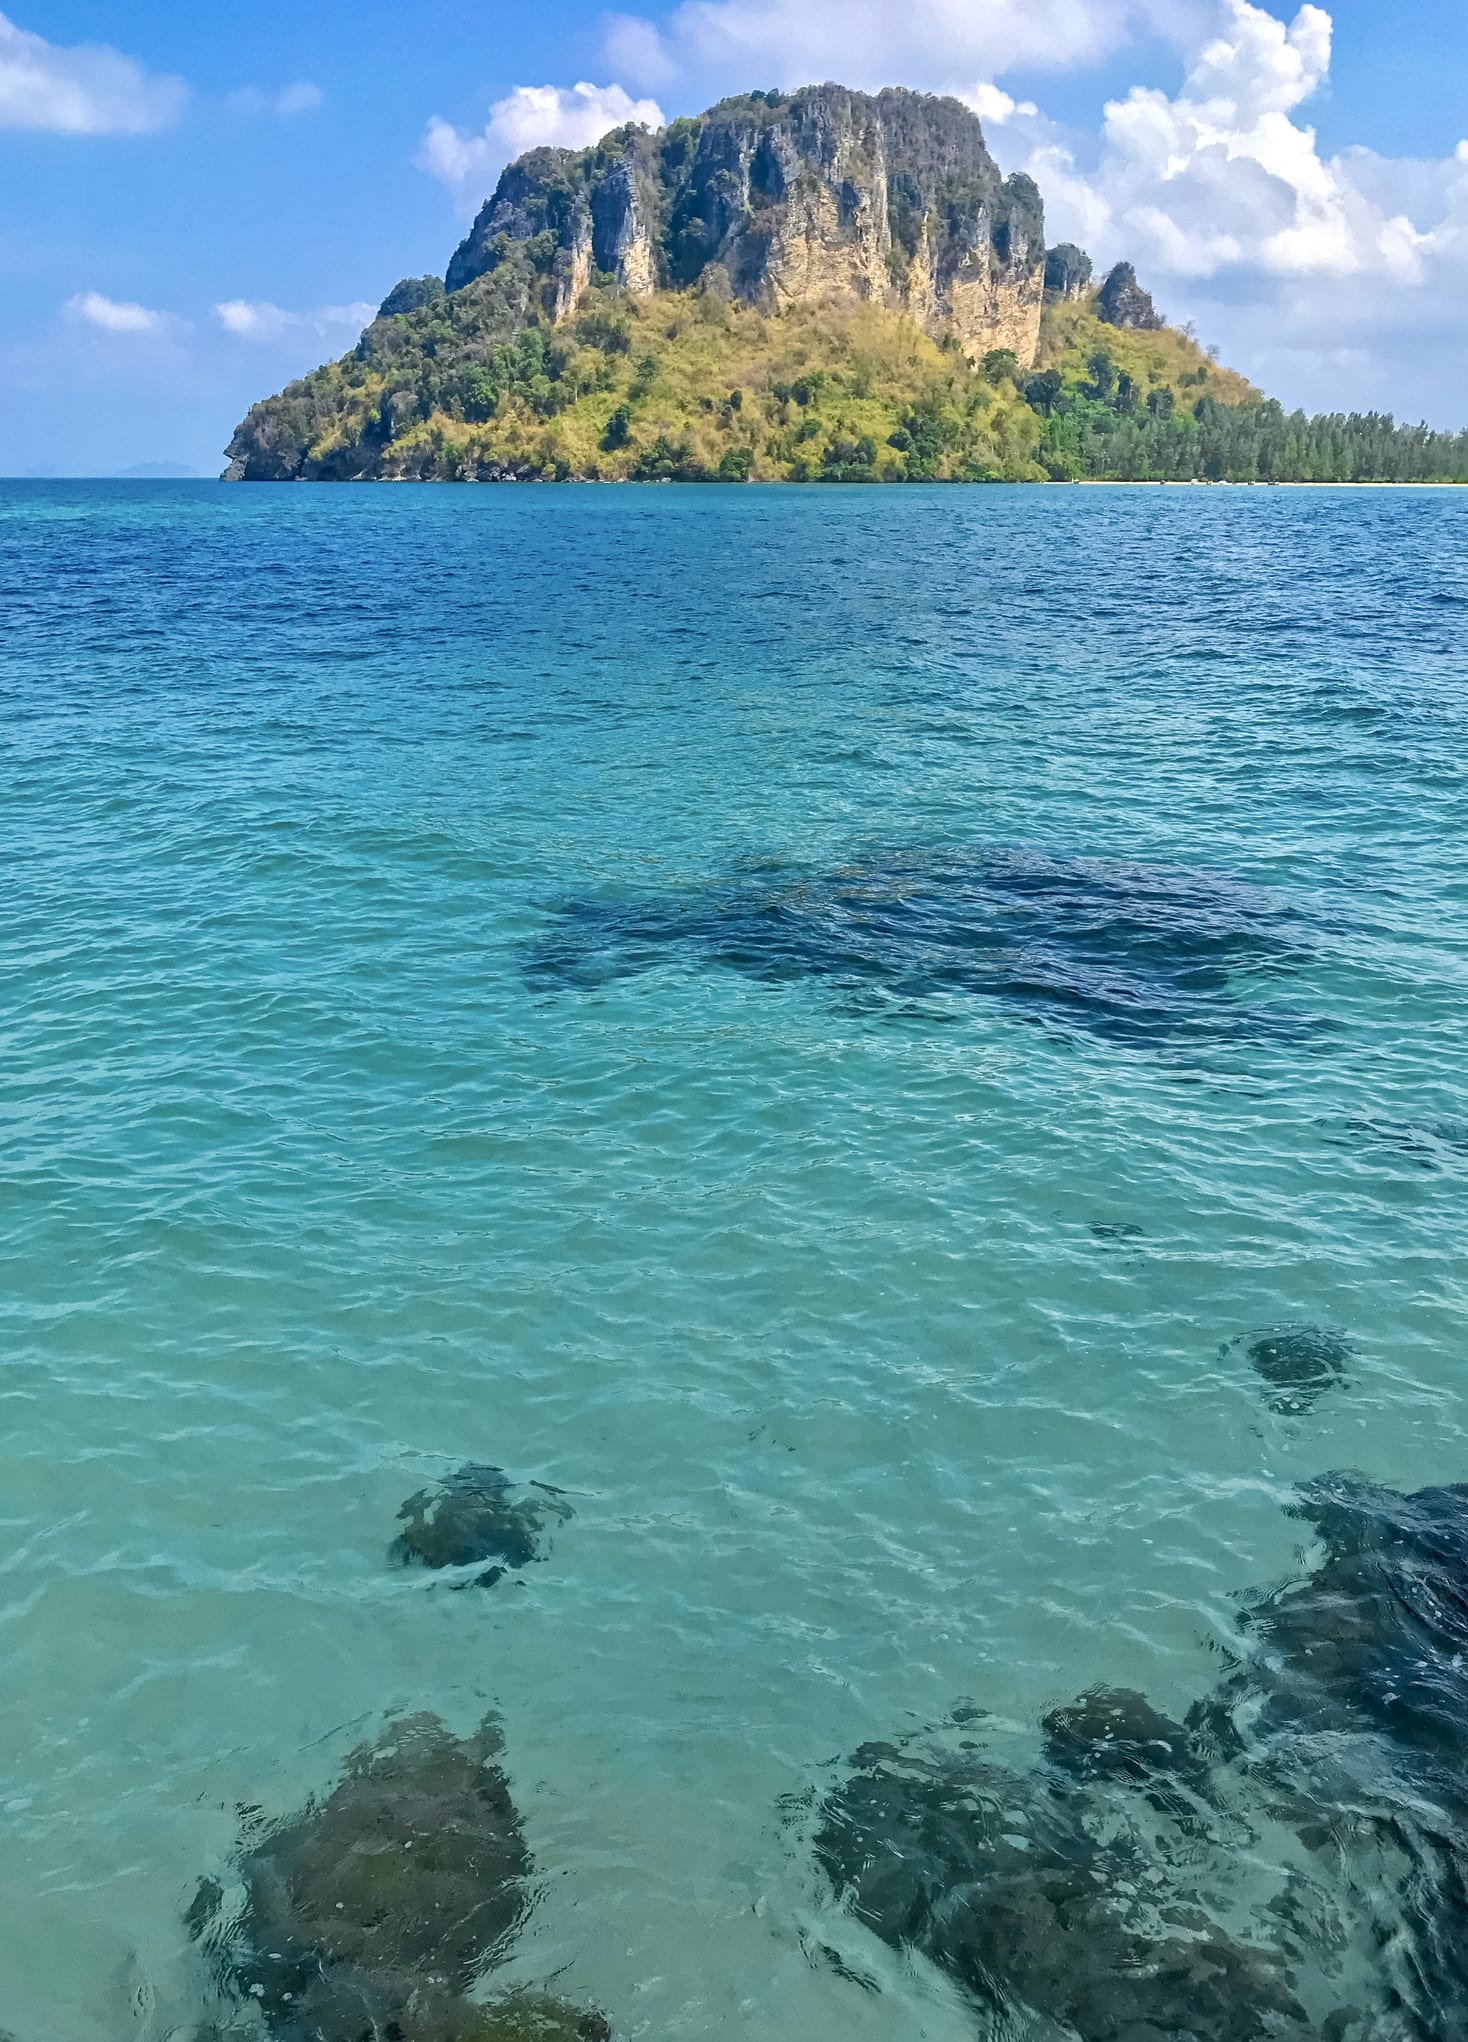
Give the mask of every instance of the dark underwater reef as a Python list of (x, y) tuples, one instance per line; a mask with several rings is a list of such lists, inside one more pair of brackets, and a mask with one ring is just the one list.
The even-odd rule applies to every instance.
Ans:
[(390, 1557), (399, 1564), (439, 1570), (482, 1568), (454, 1586), (493, 1586), (509, 1572), (545, 1558), (549, 1526), (574, 1514), (560, 1492), (537, 1480), (518, 1487), (501, 1468), (468, 1462), (437, 1483), (408, 1498), (397, 1513), (406, 1526), (390, 1548)]
[[(1188, 1893), (1197, 1837), (1184, 1822), (1159, 1820), (1152, 1798), (1138, 1793), (1132, 1821), (1118, 1801), (1048, 1761), (1023, 1774), (988, 1758), (977, 1725), (962, 1719), (924, 1737), (858, 1750), (849, 1777), (826, 1805), (814, 1845), (818, 1863), (864, 1925), (893, 1947), (916, 1949), (962, 1987), (987, 2025), (1037, 2016), (1059, 2032), (1099, 2042), (1162, 2042), (1162, 2037), (1247, 2042), (1266, 2035), (1304, 2042), (1311, 2032), (1281, 1956), (1227, 1934)], [(1138, 1789), (1170, 1769), (1138, 1740), (1129, 1753)]]
[[(1095, 2042), (1252, 2042), (1261, 2037), (1336, 2042), (1465, 2042), (1468, 2022), (1468, 1485), (1404, 1494), (1338, 1475), (1310, 1485), (1296, 1508), (1324, 1548), (1320, 1564), (1305, 1578), (1250, 1602), (1241, 1613), (1239, 1648), (1219, 1686), (1174, 1723), (1135, 1693), (1099, 1689), (1045, 1719), (1042, 1755), (1027, 1771), (1000, 1762), (987, 1747), (983, 1715), (966, 1709), (929, 1733), (860, 1749), (818, 1809), (815, 1860), (859, 1921), (890, 1946), (918, 1951), (966, 1992), (985, 2035), (1048, 2033)], [(1241, 1890), (1233, 1868), (1255, 1863), (1280, 1873), (1269, 1899)]]
[(468, 1738), (456, 1740), (435, 1717), (422, 1716), (397, 1723), (376, 1744), (353, 1753), (331, 1794), (272, 1827), (261, 1823), (241, 1841), (232, 1893), (213, 1881), (199, 1891), (189, 1925), (208, 1950), (224, 2006), (214, 2036), (255, 2034), (251, 2007), (275, 2042), (605, 2042), (610, 2032), (601, 2015), (535, 1993), (478, 2002), (467, 1996), (482, 1971), (504, 1955), (527, 1910), (532, 1860), (499, 1758), (503, 1744), (492, 1721)]
[(1248, 1359), (1255, 1372), (1267, 1386), (1267, 1399), (1272, 1409), (1284, 1415), (1299, 1415), (1308, 1411), (1323, 1393), (1344, 1380), (1353, 1349), (1347, 1337), (1333, 1328), (1306, 1324), (1275, 1327), (1252, 1338), (1247, 1347)]
[(960, 848), (879, 853), (827, 872), (767, 866), (709, 888), (573, 900), (559, 906), (553, 927), (526, 957), (528, 983), (544, 991), (589, 990), (657, 967), (676, 954), (768, 983), (821, 980), (851, 996), (920, 1001), (941, 997), (994, 999), (1040, 1019), (1123, 1044), (1157, 1048), (1176, 1043), (1298, 1035), (1316, 1024), (1287, 1010), (1248, 1002), (1248, 980), (1283, 974), (1306, 950), (1304, 922), (1280, 896), (1212, 872), (1109, 858), (1058, 857), (1036, 852)]
[[(1297, 1579), (1244, 1600), (1222, 1678), (1177, 1722), (1132, 1691), (1096, 1687), (1045, 1717), (1034, 1762), (1016, 1766), (980, 1710), (965, 1706), (932, 1730), (861, 1748), (814, 1806), (815, 1864), (858, 1922), (894, 1950), (918, 1953), (956, 1984), (974, 2011), (975, 2035), (1125, 2042), (1468, 2042), (1468, 1484), (1402, 1493), (1338, 1474), (1305, 1487), (1293, 1509), (1318, 1546), (1317, 1565)], [(210, 1961), (219, 2014), (198, 2042), (609, 2042), (602, 2014), (535, 1991), (482, 1997), (528, 1913), (534, 1867), (492, 1719), (463, 1739), (425, 1715), (401, 1721), (349, 1757), (334, 1788), (275, 1823), (249, 1810), (229, 1876), (201, 1887), (188, 1926)], [(530, 1564), (553, 1492), (472, 1463), (403, 1507), (409, 1537), (427, 1525), (426, 1565)]]

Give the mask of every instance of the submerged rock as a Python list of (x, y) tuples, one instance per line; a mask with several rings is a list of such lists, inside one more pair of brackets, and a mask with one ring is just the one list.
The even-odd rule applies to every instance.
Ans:
[(548, 1525), (573, 1515), (559, 1491), (537, 1481), (519, 1488), (501, 1468), (471, 1463), (406, 1500), (397, 1514), (406, 1527), (390, 1548), (394, 1561), (436, 1569), (459, 1568), (491, 1563), (475, 1580), (475, 1585), (493, 1585), (509, 1571), (543, 1558)]
[(1269, 1406), (1283, 1415), (1299, 1415), (1309, 1410), (1322, 1393), (1344, 1379), (1352, 1351), (1348, 1338), (1331, 1328), (1309, 1325), (1292, 1325), (1270, 1330), (1253, 1339), (1247, 1349), (1250, 1365), (1270, 1387)]
[(1338, 1473), (1306, 1486), (1296, 1510), (1325, 1546), (1325, 1560), (1309, 1577), (1258, 1601), (1245, 1612), (1244, 1626), (1266, 1650), (1235, 1676), (1224, 1692), (1264, 1691), (1268, 1726), (1377, 1730), (1402, 1747), (1440, 1762), (1455, 1798), (1468, 1813), (1468, 1523), (1468, 1484), (1433, 1487), (1406, 1494)]
[(258, 2011), (280, 2042), (604, 2042), (610, 2032), (601, 2014), (525, 1990), (481, 2004), (466, 1997), (481, 1970), (503, 1955), (526, 1911), (532, 1862), (498, 1757), (502, 1741), (493, 1722), (466, 1739), (455, 1739), (436, 1718), (420, 1716), (393, 1725), (376, 1744), (352, 1753), (333, 1792), (243, 1847), (237, 1866), (244, 1899), (233, 1919), (223, 1920), (223, 1886), (206, 1881), (187, 1917), (190, 1931), (213, 1951), (224, 1987)]
[[(1247, 1605), (1239, 1621), (1252, 1647), (1179, 1724), (1133, 1691), (1097, 1687), (1044, 1718), (1043, 1762), (1023, 1775), (995, 1764), (965, 1726), (857, 1753), (850, 1776), (823, 1804), (815, 1854), (858, 1917), (889, 1945), (916, 1948), (958, 1982), (997, 2024), (1038, 2019), (1090, 2042), (1244, 2042), (1271, 2036), (1339, 2042), (1468, 2042), (1468, 1484), (1404, 1493), (1336, 1474), (1306, 1487), (1295, 1509), (1324, 1548), (1313, 1573)], [(1215, 1919), (1220, 1905), (1269, 1921), (1269, 1949), (1238, 1938)], [(1276, 1890), (1266, 1899), (1256, 1881), (1266, 1868)]]
[(556, 931), (531, 956), (527, 976), (544, 989), (587, 988), (650, 969), (679, 952), (764, 982), (823, 980), (855, 996), (993, 998), (1040, 1018), (1129, 1044), (1156, 1048), (1179, 1040), (1297, 1034), (1303, 1024), (1294, 1017), (1242, 1005), (1233, 974), (1278, 968), (1299, 949), (1299, 927), (1278, 897), (1208, 872), (1105, 858), (1058, 858), (1038, 853), (936, 849), (876, 856), (830, 872), (764, 872), (724, 886), (677, 893), (572, 902), (560, 909)]
[[(594, 2010), (580, 2009), (561, 2000), (533, 1993), (520, 1993), (493, 2002), (460, 2006), (455, 2025), (441, 2026), (434, 2031), (433, 2042), (610, 2042), (611, 2030), (604, 2017)], [(416, 2030), (404, 2042), (420, 2042)]]
[(1099, 1686), (1044, 1718), (1045, 1754), (1052, 1765), (1082, 1782), (1122, 1778), (1142, 1786), (1174, 1781), (1201, 1792), (1206, 1785), (1206, 1767), (1187, 1728), (1158, 1713), (1140, 1692)]
[(1383, 1117), (1352, 1116), (1341, 1122), (1330, 1137), (1337, 1145), (1357, 1150), (1366, 1142), (1392, 1147), (1420, 1168), (1430, 1170), (1459, 1167), (1468, 1153), (1468, 1122), (1446, 1118), (1414, 1123)]
[(356, 2008), (380, 2020), (428, 1988), (464, 1993), (484, 1961), (510, 1938), (524, 1915), (531, 1859), (498, 1757), (503, 1743), (492, 1722), (467, 1739), (456, 1739), (434, 1717), (407, 1718), (348, 1759), (342, 1780), (327, 1798), (277, 1827), (243, 1855), (239, 1869), (246, 1891), (234, 1978), (277, 2025), (309, 2006), (323, 2036), (347, 2035)]
[(295, 2042), (610, 2042), (611, 2029), (601, 2014), (545, 1995), (523, 1992), (486, 2002), (407, 1987), (395, 1994), (384, 1992), (382, 1981), (368, 1976), (355, 1984), (345, 1975), (337, 1975), (310, 1990), (284, 2032)]
[[(851, 1775), (824, 1805), (814, 1851), (833, 1886), (869, 1928), (893, 1948), (916, 1948), (963, 1987), (991, 2018), (1037, 2016), (1088, 2042), (1257, 2042), (1268, 2036), (1305, 2042), (1310, 2030), (1281, 1957), (1232, 1938), (1186, 1896), (1163, 1858), (1116, 1819), (1116, 1807), (1042, 1767), (1024, 1776), (989, 1761), (972, 1740), (867, 1746), (855, 1755)], [(1136, 1720), (1135, 1697), (1090, 1698), (1062, 1715), (1050, 1735), (1069, 1763), (1110, 1709)], [(1164, 1721), (1145, 1711), (1148, 1732)], [(1174, 1747), (1174, 1725), (1162, 1740)]]
[(1192, 1734), (1296, 1831), (1355, 1925), (1382, 1995), (1379, 2019), (1361, 2033), (1390, 2042), (1468, 2042), (1468, 1635), (1468, 1485), (1447, 1485), (1405, 1494), (1339, 1473), (1307, 1485), (1294, 1511), (1320, 1539), (1325, 1555), (1313, 1573), (1247, 1605), (1240, 1623), (1253, 1649), (1188, 1717)]

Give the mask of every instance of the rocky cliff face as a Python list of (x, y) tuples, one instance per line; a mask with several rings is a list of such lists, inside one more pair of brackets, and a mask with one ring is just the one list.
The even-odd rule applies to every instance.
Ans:
[(1119, 328), (1146, 331), (1160, 330), (1166, 323), (1156, 310), (1151, 295), (1139, 284), (1133, 264), (1121, 261), (1108, 273), (1097, 295), (1097, 312), (1102, 321)]
[(1026, 366), (1036, 358), (1045, 279), (1043, 212), (1039, 192), (1026, 176), (1002, 177), (985, 144), (979, 121), (961, 102), (893, 89), (872, 96), (824, 84), (787, 96), (757, 93), (723, 102), (697, 119), (677, 121), (657, 135), (624, 128), (585, 152), (537, 149), (510, 166), (449, 265), (446, 288), (455, 293), (527, 252), (541, 278), (544, 309), (557, 321), (569, 316), (594, 273), (611, 276), (633, 296), (705, 282), (768, 310), (830, 302), (868, 301), (902, 311), (935, 338), (950, 334), (972, 360), (995, 348), (1010, 348)]
[(1084, 298), (1092, 287), (1093, 267), (1089, 255), (1073, 243), (1060, 243), (1048, 250), (1045, 263), (1044, 280), (1046, 299), (1052, 302), (1076, 302)]

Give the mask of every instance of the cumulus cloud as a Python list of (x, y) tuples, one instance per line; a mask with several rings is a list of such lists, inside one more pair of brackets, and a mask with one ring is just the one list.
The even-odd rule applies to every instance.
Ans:
[(239, 337), (255, 340), (267, 340), (277, 338), (295, 323), (294, 315), (267, 301), (251, 301), (236, 299), (216, 304), (214, 308), (217, 319), (227, 331)]
[(1332, 17), (1308, 3), (1287, 22), (1248, 0), (1219, 0), (1209, 32), (1196, 39), (1176, 93), (1138, 86), (1106, 106), (1100, 136), (1064, 135), (1024, 107), (1004, 117), (991, 110), (995, 144), (1007, 166), (1030, 170), (1045, 196), (1048, 238), (1078, 240), (1104, 265), (1123, 257), (1136, 263), (1172, 315), (1195, 317), (1256, 380), (1307, 402), (1417, 407), (1456, 424), (1458, 374), (1451, 364), (1468, 299), (1468, 142), (1440, 161), (1392, 159), (1361, 148), (1325, 155), (1301, 108), (1329, 79)]
[(1058, 143), (1038, 148), (1029, 163), (1062, 230), (1174, 276), (1210, 278), (1228, 269), (1248, 269), (1279, 277), (1375, 274), (1406, 282), (1419, 281), (1432, 239), (1394, 205), (1389, 175), (1364, 176), (1353, 155), (1322, 157), (1314, 129), (1294, 118), (1295, 112), (1327, 79), (1333, 22), (1319, 6), (1304, 4), (1289, 25), (1247, 0), (1224, 0), (1222, 31), (1201, 46), (1176, 97), (1140, 85), (1106, 107), (1099, 157), (1093, 168), (1080, 168), (1075, 151)]
[(318, 109), (324, 102), (324, 95), (320, 87), (310, 81), (298, 81), (273, 90), (246, 87), (228, 95), (226, 103), (232, 110), (249, 116), (288, 119)]
[(970, 90), (959, 95), (986, 124), (1006, 125), (1018, 119), (1027, 120), (1038, 116), (1038, 106), (1032, 101), (1017, 102), (1014, 98), (992, 83), (980, 82)]
[(74, 135), (143, 134), (165, 126), (176, 117), (187, 97), (187, 87), (177, 78), (149, 73), (140, 63), (110, 48), (98, 45), (58, 46), (18, 26), (0, 13), (0, 128), (25, 129)]
[(341, 328), (360, 332), (375, 316), (376, 307), (365, 302), (323, 307), (307, 312), (288, 311), (269, 301), (233, 299), (214, 305), (215, 318), (225, 330), (236, 337), (255, 342), (271, 343), (308, 331), (324, 338)]
[(612, 129), (632, 123), (656, 128), (665, 120), (657, 103), (649, 98), (635, 99), (618, 83), (601, 86), (580, 82), (569, 88), (550, 86), (520, 86), (492, 105), (488, 122), (481, 131), (465, 133), (437, 116), (429, 122), (417, 160), (420, 166), (457, 190), (472, 184), (487, 190), (495, 174), (507, 162), (536, 145), (577, 149), (593, 144)]
[(659, 85), (680, 74), (719, 75), (744, 87), (753, 80), (787, 87), (832, 77), (870, 88), (900, 82), (950, 91), (977, 72), (990, 77), (1016, 68), (1059, 69), (1094, 63), (1144, 33), (1177, 43), (1194, 39), (1205, 12), (1204, 0), (903, 0), (846, 0), (842, 6), (775, 0), (683, 0), (661, 29), (647, 18), (618, 13), (607, 22), (605, 51), (621, 73), (641, 85)]
[(134, 302), (114, 300), (95, 290), (74, 295), (68, 302), (67, 311), (74, 318), (101, 331), (112, 334), (152, 337), (160, 337), (168, 331), (171, 323), (167, 315)]

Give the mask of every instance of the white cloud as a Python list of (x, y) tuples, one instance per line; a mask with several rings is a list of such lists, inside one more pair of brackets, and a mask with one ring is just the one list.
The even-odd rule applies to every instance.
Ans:
[(1193, 40), (1206, 13), (1205, 0), (904, 0), (846, 0), (841, 6), (813, 0), (683, 0), (662, 29), (641, 16), (613, 15), (607, 25), (604, 50), (622, 74), (643, 85), (661, 85), (677, 74), (719, 75), (730, 89), (743, 89), (753, 82), (790, 86), (831, 78), (867, 88), (902, 82), (945, 90), (978, 73), (991, 77), (1016, 68), (1063, 69), (1098, 61), (1144, 33), (1178, 43)]
[(437, 116), (429, 122), (417, 160), (419, 166), (457, 189), (475, 182), (485, 191), (502, 165), (531, 148), (545, 145), (575, 149), (589, 146), (613, 129), (632, 123), (657, 128), (665, 123), (661, 109), (651, 98), (635, 99), (616, 83), (600, 87), (582, 81), (569, 89), (552, 86), (520, 86), (492, 105), (488, 122), (482, 131), (466, 134)]
[(959, 95), (983, 121), (995, 125), (1006, 125), (1017, 119), (1029, 119), (1038, 115), (1038, 107), (1031, 101), (1017, 102), (1008, 94), (992, 83), (980, 82), (972, 90)]
[(1363, 176), (1353, 154), (1323, 159), (1314, 130), (1291, 116), (1326, 81), (1331, 56), (1332, 18), (1316, 5), (1303, 5), (1289, 26), (1249, 0), (1224, 0), (1221, 32), (1202, 44), (1176, 97), (1141, 85), (1107, 106), (1098, 162), (1090, 171), (1079, 168), (1075, 151), (1055, 142), (1036, 149), (1027, 165), (1047, 198), (1053, 230), (1085, 238), (1105, 256), (1118, 251), (1167, 275), (1205, 279), (1234, 268), (1290, 278), (1373, 274), (1403, 282), (1418, 282), (1433, 239), (1392, 206), (1389, 175)]
[(167, 315), (132, 302), (114, 300), (98, 292), (90, 291), (75, 295), (67, 303), (67, 311), (74, 318), (99, 330), (112, 334), (159, 337), (167, 332), (171, 323)]
[(314, 314), (308, 316), (308, 322), (320, 330), (336, 327), (352, 329), (358, 333), (376, 317), (377, 305), (364, 301), (355, 301), (348, 304), (322, 307)]
[(606, 18), (604, 25), (603, 50), (610, 68), (619, 75), (628, 76), (638, 83), (656, 89), (667, 84), (676, 76), (677, 68), (656, 25), (645, 18), (624, 14), (612, 14)]
[(215, 304), (214, 310), (217, 318), (227, 331), (239, 337), (255, 340), (269, 340), (277, 338), (295, 323), (294, 316), (270, 302), (236, 299)]
[(232, 110), (249, 116), (287, 119), (318, 109), (324, 102), (325, 96), (320, 87), (310, 81), (299, 81), (269, 91), (254, 87), (243, 88), (228, 95), (226, 103)]
[(1218, 0), (1210, 31), (1198, 37), (1176, 94), (1141, 85), (1107, 105), (1099, 137), (1067, 135), (1021, 110), (995, 124), (994, 140), (1007, 166), (1030, 170), (1045, 198), (1048, 238), (1080, 241), (1103, 268), (1121, 257), (1134, 262), (1168, 314), (1194, 318), (1244, 371), (1291, 400), (1328, 407), (1353, 403), (1432, 414), (1439, 422), (1460, 424), (1460, 338), (1468, 302), (1468, 141), (1439, 161), (1386, 158), (1358, 147), (1327, 156), (1299, 109), (1328, 82), (1333, 22), (1319, 5), (1303, 5), (1288, 23), (1247, 0)]
[(323, 307), (307, 312), (288, 311), (271, 302), (235, 299), (217, 303), (213, 309), (218, 322), (235, 337), (267, 344), (307, 330), (325, 338), (335, 329), (348, 329), (359, 332), (375, 317), (376, 307), (365, 302)]
[(135, 60), (103, 45), (58, 46), (22, 28), (0, 13), (0, 128), (16, 128), (76, 135), (139, 134), (154, 131), (175, 119), (189, 93), (178, 78), (152, 74)]
[(464, 185), (474, 178), (487, 188), (494, 160), (486, 135), (464, 135), (442, 117), (434, 116), (428, 123), (416, 161), (417, 165), (450, 186)]

